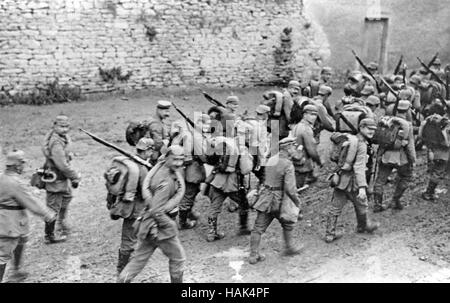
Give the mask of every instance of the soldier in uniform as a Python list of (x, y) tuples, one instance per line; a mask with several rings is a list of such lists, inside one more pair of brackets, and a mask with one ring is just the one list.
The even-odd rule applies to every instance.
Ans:
[(168, 101), (161, 100), (157, 102), (156, 114), (153, 118), (149, 124), (149, 129), (145, 136), (153, 139), (154, 143), (155, 152), (152, 156), (151, 163), (154, 165), (159, 157), (162, 153), (162, 147), (168, 145), (169, 137), (169, 128), (167, 122), (170, 116), (170, 110), (172, 103)]
[(211, 124), (211, 120), (209, 116), (203, 113), (199, 118), (196, 125), (200, 128), (191, 132), (185, 130), (182, 143), (172, 142), (176, 144), (183, 145), (185, 157), (184, 163), (185, 169), (185, 180), (186, 188), (184, 196), (180, 203), (179, 222), (181, 229), (190, 229), (194, 227), (200, 216), (199, 212), (194, 211), (193, 208), (197, 194), (200, 192), (200, 185), (205, 181), (206, 177), (205, 168), (203, 164), (206, 163), (206, 159), (207, 137), (208, 139)]
[[(387, 182), (389, 176), (394, 168), (397, 168), (398, 177), (391, 205), (392, 208), (398, 210), (402, 210), (403, 206), (400, 199), (408, 187), (412, 180), (413, 174), (413, 168), (416, 160), (416, 156), (413, 131), (412, 123), (407, 121), (407, 113), (411, 105), (410, 101), (404, 100), (399, 100), (398, 109), (396, 119), (402, 119), (404, 124), (409, 126), (408, 129), (402, 130), (399, 133), (395, 146), (388, 149), (380, 147), (379, 150), (381, 156), (379, 161), (377, 174), (374, 187), (374, 212), (379, 212), (386, 209), (383, 204), (383, 198), (384, 188)], [(389, 107), (386, 111), (388, 115), (391, 115)]]
[(282, 112), (280, 116), (279, 123), (279, 139), (286, 138), (289, 134), (289, 127), (292, 107), (293, 107), (295, 99), (301, 94), (301, 87), (299, 82), (295, 80), (291, 80), (288, 84), (288, 88), (283, 91), (283, 99)]
[(54, 181), (46, 183), (45, 188), (47, 193), (46, 200), (48, 207), (58, 214), (58, 218), (57, 222), (58, 228), (61, 232), (61, 238), (55, 237), (55, 222), (50, 222), (45, 224), (45, 243), (50, 244), (65, 241), (69, 232), (69, 227), (67, 223), (68, 208), (72, 197), (72, 188), (77, 188), (81, 179), (80, 174), (75, 171), (70, 164), (72, 157), (70, 150), (71, 139), (68, 135), (70, 124), (67, 116), (61, 115), (56, 117), (53, 128), (46, 136), (43, 148), (43, 152), (46, 159), (44, 168), (54, 173), (55, 177)]
[(357, 226), (356, 232), (361, 233), (372, 233), (379, 227), (379, 223), (370, 223), (368, 216), (368, 207), (367, 190), (368, 186), (366, 178), (367, 152), (367, 148), (368, 142), (373, 136), (377, 127), (376, 122), (370, 118), (363, 118), (359, 124), (359, 132), (357, 135), (358, 141), (356, 157), (354, 161), (352, 170), (348, 171), (342, 171), (340, 175), (339, 180), (334, 190), (330, 208), (327, 217), (325, 242), (329, 243), (341, 237), (343, 235), (336, 232), (337, 221), (347, 200), (350, 200), (353, 204), (356, 212)]
[(164, 162), (158, 164), (152, 168), (146, 178), (144, 186), (150, 186), (142, 191), (146, 206), (137, 231), (137, 236), (138, 240), (136, 248), (129, 262), (119, 275), (118, 282), (131, 282), (142, 270), (158, 246), (169, 259), (169, 270), (172, 283), (182, 283), (183, 277), (185, 257), (185, 253), (178, 236), (178, 230), (175, 218), (178, 205), (184, 195), (185, 189), (184, 183), (181, 171), (184, 160), (184, 148), (178, 145), (173, 145), (168, 147)]
[(331, 81), (330, 81), (332, 77), (332, 68), (327, 66), (326, 66), (322, 68), (320, 75), (320, 84), (325, 85), (330, 85)]
[[(138, 185), (136, 189), (136, 194), (131, 201), (127, 201), (125, 196), (123, 199), (123, 203), (127, 206), (122, 210), (123, 218), (121, 240), (117, 268), (118, 275), (127, 264), (136, 244), (137, 240), (134, 232), (133, 225), (145, 206), (144, 200), (141, 193), (144, 180), (149, 170), (143, 165), (137, 163), (139, 170), (139, 178)], [(138, 142), (136, 146), (136, 156), (146, 161), (149, 160), (154, 152), (154, 141), (150, 138), (143, 137)]]
[(294, 246), (293, 231), (296, 223), (286, 222), (280, 218), (280, 208), (282, 203), (288, 203), (287, 199), (289, 199), (298, 207), (300, 207), (300, 201), (297, 195), (296, 189), (294, 168), (290, 158), (296, 151), (295, 138), (287, 137), (279, 141), (279, 152), (269, 158), (267, 166), (271, 168), (265, 172), (265, 177), (264, 186), (258, 199), (253, 207), (257, 210), (257, 215), (250, 239), (250, 250), (249, 263), (254, 264), (265, 259), (263, 255), (258, 252), (262, 234), (267, 230), (273, 219), (277, 219), (280, 223), (282, 227), (285, 244), (285, 255), (295, 255), (300, 253), (302, 250)]
[(384, 116), (384, 110), (380, 107), (381, 101), (380, 103), (380, 98), (374, 95), (370, 95), (365, 101), (366, 101), (366, 106), (370, 108), (375, 117), (377, 122)]
[(6, 169), (4, 174), (0, 174), (0, 282), (2, 282), (7, 264), (13, 258), (13, 272), (10, 279), (17, 282), (26, 278), (28, 274), (20, 270), (24, 251), (30, 229), (27, 209), (36, 215), (42, 217), (47, 224), (56, 222), (56, 213), (35, 200), (28, 191), (24, 181), (19, 177), (23, 172), (25, 160), (23, 151), (14, 151), (7, 154), (6, 161)]
[(317, 150), (317, 143), (314, 134), (314, 124), (317, 118), (318, 110), (316, 106), (308, 103), (304, 108), (302, 120), (295, 126), (292, 132), (294, 138), (296, 138), (298, 146), (303, 146), (304, 159), (300, 161), (294, 160), (296, 183), (297, 188), (301, 188), (305, 185), (307, 177), (313, 173), (314, 169), (314, 162), (321, 166), (323, 165)]
[[(450, 148), (447, 146), (449, 142), (444, 142), (440, 145), (434, 145), (428, 146), (428, 171), (427, 171), (429, 175), (427, 188), (422, 194), (422, 198), (428, 201), (435, 201), (436, 199), (435, 189), (442, 181), (446, 177), (448, 166), (449, 159), (450, 155)], [(446, 124), (441, 131), (445, 134), (444, 138), (450, 138), (450, 125)], [(428, 119), (436, 118), (432, 116), (423, 121), (419, 129), (419, 138), (423, 138), (422, 137), (423, 128)], [(437, 113), (435, 113), (439, 115), (438, 117), (442, 119), (442, 116)]]

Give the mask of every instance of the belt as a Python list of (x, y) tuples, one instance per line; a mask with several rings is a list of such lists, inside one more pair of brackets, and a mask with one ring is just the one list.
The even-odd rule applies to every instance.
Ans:
[(0, 209), (15, 210), (24, 210), (27, 208), (20, 206), (14, 206), (0, 205)]
[(273, 187), (266, 185), (265, 184), (265, 188), (269, 190), (276, 191), (280, 191), (283, 189), (280, 187)]

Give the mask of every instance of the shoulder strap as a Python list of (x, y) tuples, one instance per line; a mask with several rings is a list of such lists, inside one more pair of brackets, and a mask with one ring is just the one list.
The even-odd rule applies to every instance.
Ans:
[(338, 117), (342, 119), (345, 124), (356, 134), (358, 133), (358, 131), (348, 120), (341, 112), (340, 114), (339, 112)]

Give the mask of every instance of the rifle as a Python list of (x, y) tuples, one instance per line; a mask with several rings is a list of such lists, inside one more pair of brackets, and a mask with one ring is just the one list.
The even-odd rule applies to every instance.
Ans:
[(405, 63), (403, 66), (402, 74), (403, 82), (405, 85), (405, 86), (407, 85), (406, 72), (407, 67)]
[(403, 62), (403, 56), (402, 54), (394, 70), (394, 75), (397, 75), (399, 73), (401, 66)]
[(428, 65), (428, 69), (429, 68), (433, 65), (439, 54), (439, 53), (438, 51), (428, 64), (427, 67)]
[[(396, 115), (399, 102), (400, 101), (399, 96), (391, 86), (385, 81), (383, 77), (380, 77), (380, 79), (383, 83), (396, 98), (396, 102), (393, 111), (393, 116), (395, 116)], [(354, 51), (353, 49), (352, 52), (358, 62), (363, 68), (375, 81), (377, 85), (377, 90), (380, 92), (378, 83), (371, 72), (368, 69)]]
[[(194, 131), (196, 128), (195, 123), (188, 117), (187, 116), (184, 112), (179, 109), (173, 101), (172, 104), (175, 109), (186, 121), (193, 129)], [(200, 131), (201, 134), (206, 140), (206, 136), (202, 133), (204, 132)]]
[(217, 106), (225, 108), (227, 107), (221, 102), (215, 99), (208, 94), (204, 91), (202, 91), (202, 92), (204, 96), (208, 101), (216, 106)]
[[(352, 52), (358, 62), (363, 68), (365, 71), (375, 82), (378, 93), (382, 92), (382, 91), (379, 85), (378, 81), (366, 66), (362, 61), (357, 55), (355, 51), (353, 49)], [(379, 78), (382, 79), (382, 77)]]
[(448, 72), (446, 76), (447, 83), (444, 83), (425, 63), (418, 57), (417, 58), (420, 63), (427, 71), (429, 73), (437, 80), (435, 81), (446, 87), (446, 96), (445, 96), (441, 95), (445, 107), (448, 113), (450, 113), (450, 106), (446, 101), (446, 97), (448, 97), (449, 94), (448, 89), (449, 91), (448, 82)]
[(129, 158), (137, 163), (142, 165), (149, 169), (151, 169), (153, 166), (148, 162), (126, 151), (104, 140), (85, 130), (81, 128), (79, 128), (79, 130), (85, 133), (89, 136), (95, 141), (113, 149), (117, 151), (123, 155)]

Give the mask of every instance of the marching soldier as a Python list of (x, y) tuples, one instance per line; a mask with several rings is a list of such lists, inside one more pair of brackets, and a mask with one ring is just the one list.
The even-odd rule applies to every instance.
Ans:
[(119, 275), (118, 282), (131, 282), (142, 270), (158, 246), (169, 259), (169, 266), (170, 278), (172, 283), (182, 283), (183, 277), (185, 257), (185, 253), (178, 236), (178, 228), (175, 220), (179, 202), (182, 198), (185, 190), (183, 178), (181, 172), (184, 160), (184, 151), (182, 147), (178, 145), (171, 145), (167, 150), (164, 161), (157, 164), (147, 175), (144, 181), (142, 193), (145, 200), (146, 208), (143, 215), (138, 221), (140, 225), (137, 229), (137, 236), (138, 240), (136, 248), (129, 262)]
[(356, 212), (357, 226), (356, 232), (361, 233), (365, 232), (370, 233), (374, 232), (379, 227), (379, 223), (370, 223), (368, 216), (368, 207), (367, 190), (368, 186), (366, 178), (367, 152), (367, 148), (368, 142), (373, 136), (377, 127), (376, 122), (370, 118), (363, 118), (359, 124), (359, 133), (356, 135), (358, 140), (356, 156), (351, 170), (347, 171), (342, 171), (336, 186), (334, 190), (330, 209), (327, 218), (325, 242), (330, 243), (343, 235), (336, 232), (337, 221), (347, 200), (350, 200), (353, 204)]
[(169, 101), (160, 100), (157, 104), (156, 113), (152, 119), (149, 125), (149, 129), (145, 136), (153, 139), (154, 143), (155, 153), (153, 153), (151, 161), (153, 165), (154, 165), (159, 157), (162, 153), (161, 148), (168, 145), (169, 137), (170, 137), (167, 122), (170, 116), (170, 110), (172, 103)]
[(299, 82), (295, 80), (291, 80), (288, 84), (288, 88), (283, 91), (283, 97), (282, 112), (280, 116), (279, 123), (279, 139), (286, 138), (289, 134), (289, 128), (291, 111), (295, 100), (299, 95), (301, 91), (301, 87)]
[(384, 116), (384, 110), (380, 107), (381, 101), (380, 103), (380, 98), (374, 95), (370, 95), (365, 101), (366, 101), (366, 106), (370, 108), (377, 122)]
[[(397, 168), (398, 177), (391, 205), (392, 209), (402, 210), (403, 206), (400, 199), (408, 187), (412, 180), (413, 174), (413, 169), (416, 159), (414, 139), (412, 123), (407, 121), (407, 113), (411, 105), (410, 101), (404, 100), (400, 100), (398, 106), (398, 111), (397, 116), (393, 119), (400, 119), (398, 120), (402, 125), (409, 126), (405, 129), (401, 130), (394, 146), (387, 148), (379, 147), (380, 156), (381, 155), (374, 187), (374, 212), (379, 212), (386, 209), (383, 205), (383, 198), (384, 188), (387, 182), (389, 176), (394, 168)], [(390, 108), (385, 111), (389, 114)]]
[(206, 172), (203, 164), (206, 163), (206, 152), (207, 144), (206, 139), (201, 136), (209, 137), (209, 133), (211, 124), (211, 120), (209, 116), (203, 113), (195, 125), (202, 128), (191, 132), (186, 130), (183, 134), (183, 142), (173, 142), (173, 144), (183, 145), (185, 157), (184, 163), (185, 169), (185, 193), (180, 203), (179, 219), (180, 229), (190, 229), (195, 227), (196, 223), (200, 216), (198, 212), (194, 211), (193, 208), (197, 194), (200, 192), (200, 185), (206, 180)]
[(304, 159), (299, 161), (295, 160), (294, 163), (296, 182), (297, 188), (301, 188), (305, 185), (307, 177), (311, 177), (314, 170), (314, 162), (321, 166), (323, 165), (317, 150), (317, 143), (314, 134), (314, 124), (317, 118), (318, 110), (316, 106), (308, 103), (304, 108), (302, 120), (295, 126), (292, 132), (294, 138), (295, 137), (299, 146), (303, 146)]
[(295, 255), (300, 253), (301, 249), (294, 246), (293, 231), (295, 224), (294, 222), (288, 222), (280, 218), (280, 209), (282, 203), (288, 203), (292, 201), (297, 207), (300, 207), (300, 201), (297, 195), (296, 189), (294, 168), (290, 158), (296, 152), (295, 145), (296, 138), (287, 137), (279, 141), (279, 152), (269, 158), (267, 165), (270, 169), (266, 169), (265, 176), (264, 186), (258, 199), (253, 207), (257, 210), (257, 215), (250, 239), (250, 250), (249, 263), (254, 264), (265, 259), (263, 255), (258, 252), (262, 234), (267, 230), (273, 219), (277, 219), (280, 223), (282, 227), (285, 244), (285, 255)]
[(54, 223), (56, 219), (56, 213), (34, 200), (28, 191), (24, 181), (19, 178), (23, 172), (25, 160), (23, 151), (14, 151), (7, 154), (6, 161), (6, 169), (4, 174), (0, 174), (0, 282), (2, 282), (6, 267), (8, 262), (13, 258), (13, 273), (10, 280), (17, 282), (26, 278), (28, 274), (20, 270), (21, 269), (24, 250), (30, 230), (28, 215), (26, 209), (30, 210), (34, 214), (43, 218), (46, 224)]
[[(423, 129), (426, 123), (430, 123), (431, 119), (435, 119), (434, 123), (440, 127), (435, 128), (435, 132), (443, 132), (440, 134), (433, 134), (437, 138), (441, 139), (439, 144), (426, 144), (428, 148), (428, 175), (429, 173), (428, 183), (426, 191), (422, 193), (422, 198), (429, 201), (435, 201), (436, 199), (435, 189), (446, 176), (447, 172), (450, 153), (450, 149), (448, 139), (450, 135), (450, 125), (446, 119), (441, 115), (435, 112), (434, 115), (429, 116), (421, 125), (419, 129), (419, 137), (426, 142), (429, 141), (429, 138), (423, 138)], [(436, 139), (432, 141), (437, 141)]]
[[(132, 201), (127, 201), (125, 196), (122, 205), (126, 205), (121, 212), (123, 216), (122, 230), (117, 269), (119, 275), (123, 269), (127, 264), (131, 255), (134, 250), (134, 247), (137, 241), (134, 231), (133, 225), (141, 212), (145, 206), (144, 200), (141, 193), (144, 180), (149, 170), (143, 165), (136, 163), (139, 169), (139, 178), (135, 196)], [(150, 138), (142, 137), (136, 145), (136, 156), (146, 161), (149, 160), (154, 152), (154, 141)]]
[(52, 130), (47, 134), (43, 148), (43, 152), (46, 159), (44, 166), (45, 169), (51, 171), (55, 176), (54, 180), (47, 182), (45, 186), (47, 194), (46, 201), (48, 207), (58, 214), (58, 219), (56, 223), (61, 231), (61, 237), (55, 236), (55, 222), (49, 222), (45, 224), (45, 243), (48, 244), (56, 243), (65, 241), (69, 232), (69, 227), (67, 223), (68, 208), (72, 197), (72, 188), (77, 188), (80, 182), (80, 175), (74, 170), (70, 164), (72, 157), (70, 150), (71, 139), (68, 135), (70, 124), (67, 116), (61, 115), (56, 117)]

